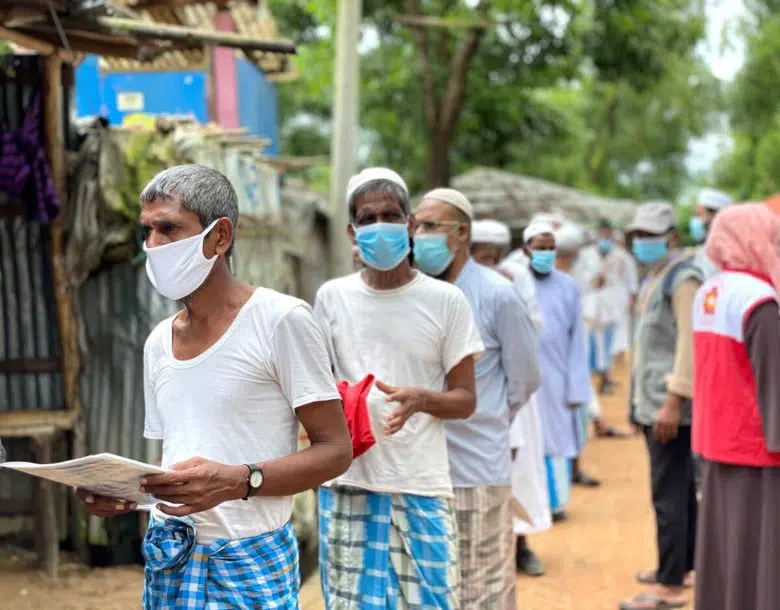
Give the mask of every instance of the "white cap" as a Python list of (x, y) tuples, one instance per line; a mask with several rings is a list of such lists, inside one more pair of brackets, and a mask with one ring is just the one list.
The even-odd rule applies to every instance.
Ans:
[(474, 221), (471, 228), (471, 242), (479, 244), (492, 244), (502, 246), (508, 246), (511, 242), (511, 231), (507, 225), (495, 220), (487, 219)]
[(585, 234), (578, 226), (572, 223), (566, 223), (559, 228), (555, 233), (556, 249), (562, 252), (569, 253), (576, 251), (584, 245), (585, 241)]
[(547, 234), (555, 235), (555, 232), (551, 224), (546, 222), (534, 222), (525, 229), (523, 236), (524, 243), (527, 244), (534, 238), (540, 235)]
[(471, 203), (465, 195), (455, 189), (447, 188), (437, 188), (427, 193), (422, 199), (435, 199), (446, 203), (453, 206), (467, 216), (469, 220), (473, 220), (473, 208)]
[(387, 168), (377, 167), (372, 167), (364, 170), (350, 179), (347, 186), (346, 196), (346, 200), (349, 201), (356, 190), (368, 183), (377, 180), (386, 180), (394, 183), (400, 187), (408, 194), (408, 188), (402, 177), (394, 171)]
[(704, 188), (699, 191), (697, 198), (697, 203), (710, 210), (719, 211), (733, 204), (734, 202), (732, 198), (723, 192), (710, 188)]

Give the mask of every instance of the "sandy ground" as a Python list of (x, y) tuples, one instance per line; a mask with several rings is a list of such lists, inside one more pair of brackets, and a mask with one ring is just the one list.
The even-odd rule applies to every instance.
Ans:
[[(548, 565), (548, 574), (541, 578), (518, 577), (518, 610), (614, 610), (619, 600), (636, 592), (633, 576), (636, 570), (654, 567), (654, 532), (649, 496), (648, 469), (645, 448), (640, 437), (626, 440), (597, 440), (588, 444), (582, 463), (589, 473), (602, 478), (603, 486), (597, 489), (574, 489), (569, 521), (533, 538), (530, 544)], [(130, 567), (90, 570), (66, 561), (57, 583), (47, 582), (40, 573), (29, 567), (35, 558), (30, 553), (11, 549), (0, 550), (0, 609), (104, 610), (140, 608), (142, 573), (140, 568)], [(603, 399), (602, 407), (607, 421), (625, 426), (625, 374), (619, 374), (620, 391), (615, 397)], [(323, 607), (318, 583), (316, 577), (304, 584), (300, 602), (303, 610), (319, 610)]]

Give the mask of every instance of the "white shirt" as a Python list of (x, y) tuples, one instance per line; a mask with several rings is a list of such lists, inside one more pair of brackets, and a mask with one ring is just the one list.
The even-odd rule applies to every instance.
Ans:
[[(230, 326), (218, 341), (197, 357), (186, 361), (174, 359), (172, 352), (172, 317), (159, 324), (149, 336), (144, 349), (145, 378), (145, 437), (163, 440), (162, 466), (166, 468), (193, 457), (199, 457), (233, 465), (266, 462), (296, 453), (299, 425), (294, 409), (314, 402), (340, 399), (330, 367), (325, 342), (308, 306), (300, 300), (260, 287), (241, 309)], [(210, 510), (193, 515), (199, 542), (209, 543), (222, 538), (237, 539), (251, 537), (281, 528), (291, 517), (292, 497), (259, 497), (226, 502)]]
[[(315, 315), (324, 330), (337, 378), (355, 384), (371, 372), (380, 380), (397, 388), (416, 387), (439, 392), (446, 390), (446, 375), (465, 358), (481, 355), (483, 348), (468, 301), (456, 286), (417, 273), (412, 281), (398, 289), (378, 291), (369, 287), (358, 273), (328, 282), (319, 289), (315, 306)], [(382, 431), (384, 421), (398, 405), (386, 402), (386, 396), (375, 388), (369, 393), (368, 404), (372, 428), (378, 444), (354, 461), (346, 473), (330, 483), (378, 492), (415, 494), (425, 496), (452, 497), (444, 421), (425, 413), (414, 414), (395, 435), (386, 438)]]

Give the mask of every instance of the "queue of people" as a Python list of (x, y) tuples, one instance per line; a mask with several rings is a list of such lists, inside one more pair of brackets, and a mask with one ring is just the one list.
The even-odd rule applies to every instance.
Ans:
[[(141, 194), (148, 276), (160, 294), (182, 302), (184, 309), (152, 331), (144, 350), (145, 437), (163, 440), (162, 474), (146, 477), (140, 487), (157, 499), (143, 546), (145, 566), (144, 608), (298, 608), (298, 549), (290, 522), (292, 494), (313, 488), (318, 491), (320, 576), (327, 609), (377, 608), (514, 609), (517, 571), (542, 577), (546, 567), (530, 546), (534, 535), (567, 517), (571, 485), (599, 486), (579, 461), (592, 421), (597, 437), (628, 436), (602, 422), (597, 394), (613, 392), (612, 356), (626, 350), (633, 330), (629, 419), (647, 440), (657, 529), (658, 565), (636, 575), (649, 588), (619, 605), (624, 610), (683, 608), (695, 572), (699, 610), (766, 610), (780, 608), (780, 586), (772, 576), (778, 541), (774, 507), (780, 451), (776, 365), (779, 328), (777, 289), (780, 278), (780, 217), (763, 205), (730, 206), (713, 190), (700, 197), (704, 253), (681, 250), (673, 206), (657, 202), (639, 206), (629, 230), (632, 258), (610, 224), (603, 221), (593, 239), (567, 218), (536, 217), (522, 232), (523, 248), (510, 252), (512, 237), (506, 224), (477, 219), (466, 195), (444, 187), (427, 193), (413, 211), (405, 180), (389, 168), (370, 168), (351, 178), (345, 198), (357, 272), (322, 285), (312, 308), (298, 299), (238, 282), (229, 268), (238, 215), (237, 197), (227, 178), (214, 170), (192, 164), (164, 170)], [(109, 518), (138, 508), (130, 503), (78, 491), (89, 513)], [(697, 501), (695, 451), (703, 457), (702, 501)], [(296, 453), (297, 430), (302, 424), (312, 444)], [(702, 255), (717, 271), (702, 269)]]

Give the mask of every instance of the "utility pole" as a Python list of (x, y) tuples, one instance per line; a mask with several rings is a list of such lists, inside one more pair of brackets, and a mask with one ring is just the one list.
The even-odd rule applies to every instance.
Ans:
[(334, 106), (332, 120), (330, 212), (329, 235), (329, 263), (331, 276), (345, 275), (352, 271), (352, 253), (346, 230), (349, 220), (345, 196), (348, 180), (356, 171), (356, 144), (358, 129), (359, 103), (359, 70), (357, 49), (362, 15), (362, 0), (338, 0), (336, 61), (334, 75)]

